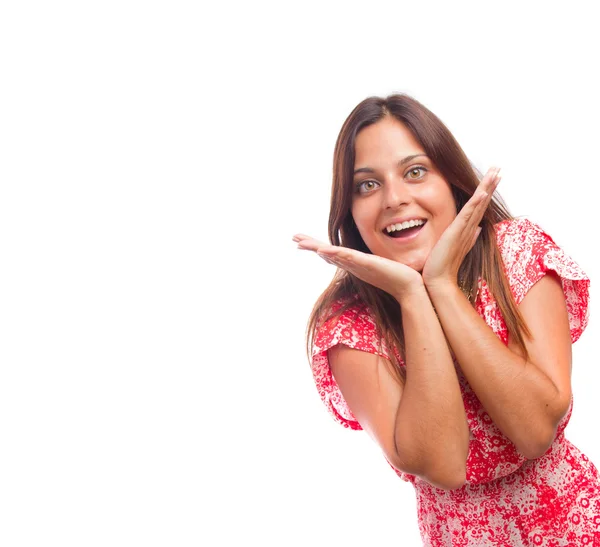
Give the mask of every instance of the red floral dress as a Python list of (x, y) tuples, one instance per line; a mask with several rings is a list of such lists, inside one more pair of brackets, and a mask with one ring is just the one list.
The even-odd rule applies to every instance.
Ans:
[[(528, 460), (518, 452), (514, 444), (498, 429), (457, 366), (457, 371), (470, 431), (466, 484), (459, 489), (448, 491), (437, 488), (416, 476), (396, 471), (400, 478), (412, 484), (416, 489), (418, 522), (424, 545), (428, 547), (483, 547), (487, 546), (600, 547), (600, 475), (592, 462), (564, 437), (564, 430), (572, 414), (573, 399), (568, 412), (560, 422), (554, 442), (544, 455), (534, 460)], [(524, 218), (500, 222), (496, 227), (497, 239), (513, 294), (518, 305), (532, 286), (550, 269), (560, 276), (566, 299), (573, 343), (579, 338), (587, 323), (589, 279), (577, 264), (559, 248), (540, 227)], [(347, 405), (330, 371), (327, 350), (338, 344), (389, 357), (385, 344), (380, 345), (372, 315), (353, 307), (343, 313), (333, 327), (320, 329), (316, 334), (312, 360), (312, 370), (319, 394), (336, 421), (349, 429), (362, 429)], [(482, 280), (476, 310), (503, 342), (507, 343), (508, 331), (496, 303)]]

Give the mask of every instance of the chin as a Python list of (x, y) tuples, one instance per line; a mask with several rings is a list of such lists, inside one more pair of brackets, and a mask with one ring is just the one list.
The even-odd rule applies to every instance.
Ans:
[(409, 267), (420, 273), (422, 273), (424, 267), (424, 263), (419, 263), (415, 265), (409, 264)]
[(425, 265), (426, 259), (422, 258), (416, 258), (408, 259), (396, 258), (394, 260), (403, 264), (420, 273), (421, 273)]
[(371, 250), (371, 253), (405, 265), (418, 272), (421, 273), (423, 269), (429, 254), (429, 252), (425, 253), (423, 249), (417, 249), (407, 252), (401, 253), (395, 252), (397, 253), (392, 252), (388, 249), (376, 248), (374, 245), (375, 251), (374, 253), (370, 247), (366, 246)]

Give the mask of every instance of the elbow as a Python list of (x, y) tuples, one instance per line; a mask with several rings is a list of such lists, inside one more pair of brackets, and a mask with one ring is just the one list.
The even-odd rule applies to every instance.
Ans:
[(425, 474), (421, 475), (421, 477), (434, 487), (447, 491), (457, 490), (463, 487), (466, 483), (466, 471), (458, 473), (441, 475), (433, 473)]
[(399, 472), (417, 476), (420, 472), (416, 465), (410, 465), (407, 460), (401, 458), (399, 454), (396, 451), (392, 454), (386, 455), (386, 459), (391, 466)]
[(539, 458), (545, 454), (549, 447), (550, 446), (538, 446), (531, 448), (524, 449), (519, 449), (519, 452), (528, 460), (534, 460)]
[(550, 435), (546, 435), (537, 439), (537, 442), (521, 443), (521, 445), (517, 447), (519, 452), (528, 460), (533, 460), (542, 457), (551, 447), (554, 441), (556, 432), (556, 427)]
[(467, 476), (463, 475), (452, 477), (452, 480), (444, 480), (443, 482), (429, 481), (432, 485), (443, 490), (448, 491), (457, 490), (463, 487), (466, 483), (466, 477)]
[(445, 490), (456, 490), (466, 485), (466, 475), (468, 448), (468, 434), (465, 448), (458, 454), (454, 455), (452, 450), (447, 449), (434, 455), (431, 451), (409, 452), (404, 451), (401, 453), (398, 449), (398, 444), (396, 444), (388, 461), (393, 467), (399, 471), (419, 477), (437, 488)]
[(425, 461), (421, 461), (412, 465), (400, 460), (399, 458), (395, 458), (390, 462), (394, 468), (402, 472), (417, 476), (437, 488), (447, 491), (461, 489), (466, 483), (466, 462), (458, 468), (450, 469), (448, 465), (439, 466), (427, 465)]
[(459, 481), (452, 483), (451, 485), (444, 489), (448, 491), (451, 490), (457, 490), (462, 488), (466, 483), (466, 477), (462, 477)]
[(556, 439), (560, 422), (568, 412), (571, 400), (567, 399), (568, 402), (562, 402), (557, 410), (548, 416), (544, 417), (545, 423), (542, 421), (530, 424), (528, 430), (519, 430), (519, 440), (513, 441), (517, 449), (526, 459), (531, 460), (537, 459), (543, 456), (550, 448)]
[(436, 478), (433, 478), (433, 481), (430, 481), (433, 485), (446, 491), (455, 490), (462, 488), (466, 483), (466, 469), (464, 469), (459, 472), (442, 478), (440, 480), (436, 480)]

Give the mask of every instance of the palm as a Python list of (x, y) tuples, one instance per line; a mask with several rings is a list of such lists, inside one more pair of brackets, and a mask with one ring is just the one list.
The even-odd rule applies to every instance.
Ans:
[(362, 280), (387, 292), (399, 300), (407, 292), (423, 285), (422, 277), (417, 271), (401, 263), (378, 256), (343, 247), (330, 245), (300, 234), (294, 237), (298, 244), (299, 248), (316, 252), (325, 260), (351, 273)]
[(479, 225), (492, 197), (494, 191), (500, 180), (499, 169), (493, 168), (486, 173), (478, 188), (445, 231), (431, 251), (423, 268), (423, 280), (428, 287), (440, 282), (447, 282), (456, 283), (459, 269), (464, 259), (473, 246), (480, 232)]
[(463, 244), (458, 252), (452, 252), (457, 245), (457, 241), (459, 232), (457, 223), (455, 222), (448, 227), (444, 232), (431, 251), (424, 265), (422, 273), (423, 278), (426, 282), (430, 280), (437, 279), (452, 272), (457, 273), (459, 267), (470, 248)]

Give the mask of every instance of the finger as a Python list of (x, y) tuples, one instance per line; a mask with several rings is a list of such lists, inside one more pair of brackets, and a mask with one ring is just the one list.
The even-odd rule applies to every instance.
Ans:
[(464, 229), (468, 233), (464, 234), (467, 236), (473, 233), (479, 225), (487, 209), (492, 198), (492, 192), (488, 193), (484, 193), (479, 196), (475, 202), (472, 211), (466, 220)]
[(331, 245), (320, 241), (313, 238), (308, 238), (298, 241), (298, 249), (305, 250), (317, 251), (320, 247), (327, 247)]
[(296, 234), (292, 239), (298, 243), (298, 249), (316, 252), (324, 261), (339, 268), (342, 268), (351, 273), (356, 273), (357, 270), (355, 262), (357, 258), (364, 260), (362, 256), (364, 253), (343, 247), (336, 246), (325, 243), (303, 234)]
[(469, 199), (462, 208), (457, 215), (457, 219), (461, 225), (460, 229), (466, 229), (471, 224), (478, 224), (479, 220), (479, 212), (484, 211), (487, 204), (488, 194), (482, 190), (478, 189), (476, 191)]
[(479, 224), (492, 198), (493, 194), (501, 179), (499, 174), (500, 168), (493, 167), (488, 171), (471, 198), (467, 202), (463, 208), (465, 221), (471, 225), (475, 225)]
[(473, 246), (481, 231), (479, 225), (492, 198), (493, 192), (499, 181), (499, 168), (492, 168), (486, 174), (471, 197), (460, 210), (455, 220), (450, 226), (446, 237), (454, 241), (462, 251), (462, 255), (466, 255)]
[(483, 178), (479, 181), (474, 193), (473, 192), (473, 196), (483, 193), (489, 194), (493, 189), (499, 173), (499, 168), (491, 167), (486, 173)]
[(359, 263), (364, 262), (364, 253), (349, 248), (329, 245), (323, 245), (317, 252), (327, 257), (336, 259), (337, 261)]
[(314, 238), (314, 237), (304, 234), (295, 234), (292, 238), (293, 241), (298, 242), (309, 240), (319, 241)]
[(389, 261), (382, 257), (343, 247), (336, 247), (332, 246), (318, 251), (318, 254), (331, 260), (335, 265), (344, 270), (369, 283), (374, 273), (378, 271), (380, 267), (379, 263)]
[(324, 248), (316, 251), (316, 254), (322, 258), (327, 263), (347, 271), (353, 273), (354, 266), (352, 263), (337, 256), (337, 249)]
[(464, 229), (465, 242), (469, 242), (466, 249), (467, 253), (474, 245), (482, 230), (480, 224), (493, 197), (493, 193), (497, 187), (501, 179), (499, 174), (500, 168), (495, 168), (490, 174), (487, 181), (487, 192), (482, 192), (477, 199), (474, 207), (466, 222)]
[(474, 241), (474, 235), (489, 204), (490, 195), (484, 192), (480, 191), (473, 195), (457, 215), (456, 222), (454, 229), (454, 237), (457, 237), (462, 242), (462, 246), (468, 250), (472, 247), (471, 241)]
[(489, 168), (488, 170), (484, 176), (481, 182), (483, 183), (487, 180), (491, 180), (493, 181), (499, 174), (502, 168), (493, 166), (493, 167)]
[(496, 188), (499, 182), (501, 177), (500, 172), (501, 168), (497, 167), (491, 167), (488, 171), (480, 183), (478, 187), (479, 188), (489, 194), (491, 194)]
[[(298, 244), (297, 248), (300, 250), (311, 251), (315, 252), (328, 263), (334, 265), (335, 259), (335, 250), (331, 250), (336, 248), (335, 247), (319, 241), (314, 239), (309, 236), (304, 236), (306, 239), (298, 238)], [(328, 250), (330, 254), (320, 253), (322, 249)], [(300, 233), (299, 236), (302, 236)]]
[(320, 246), (321, 245), (317, 242), (310, 240), (306, 240), (308, 241), (303, 241), (299, 243), (298, 242), (297, 248), (300, 250), (317, 251)]
[(307, 240), (314, 239), (311, 236), (303, 234), (295, 234), (292, 239), (294, 242), (298, 242)]
[(482, 199), (478, 206), (478, 211), (481, 215), (478, 221), (479, 222), (483, 216), (493, 197), (493, 194), (497, 188), (499, 184), (501, 179), (500, 173), (500, 168), (496, 168), (486, 182), (486, 186), (484, 190), (487, 196)]
[(466, 252), (470, 251), (472, 249), (476, 242), (482, 230), (481, 226), (480, 228), (479, 226), (475, 231), (471, 241), (470, 245), (466, 250)]
[(338, 267), (340, 267), (337, 261), (326, 257), (322, 255), (319, 255), (324, 261), (331, 265)]
[(316, 253), (324, 259), (329, 260), (335, 265), (361, 278), (361, 273), (365, 268), (369, 269), (368, 261), (372, 256), (349, 248), (333, 246), (328, 246), (319, 249)]

